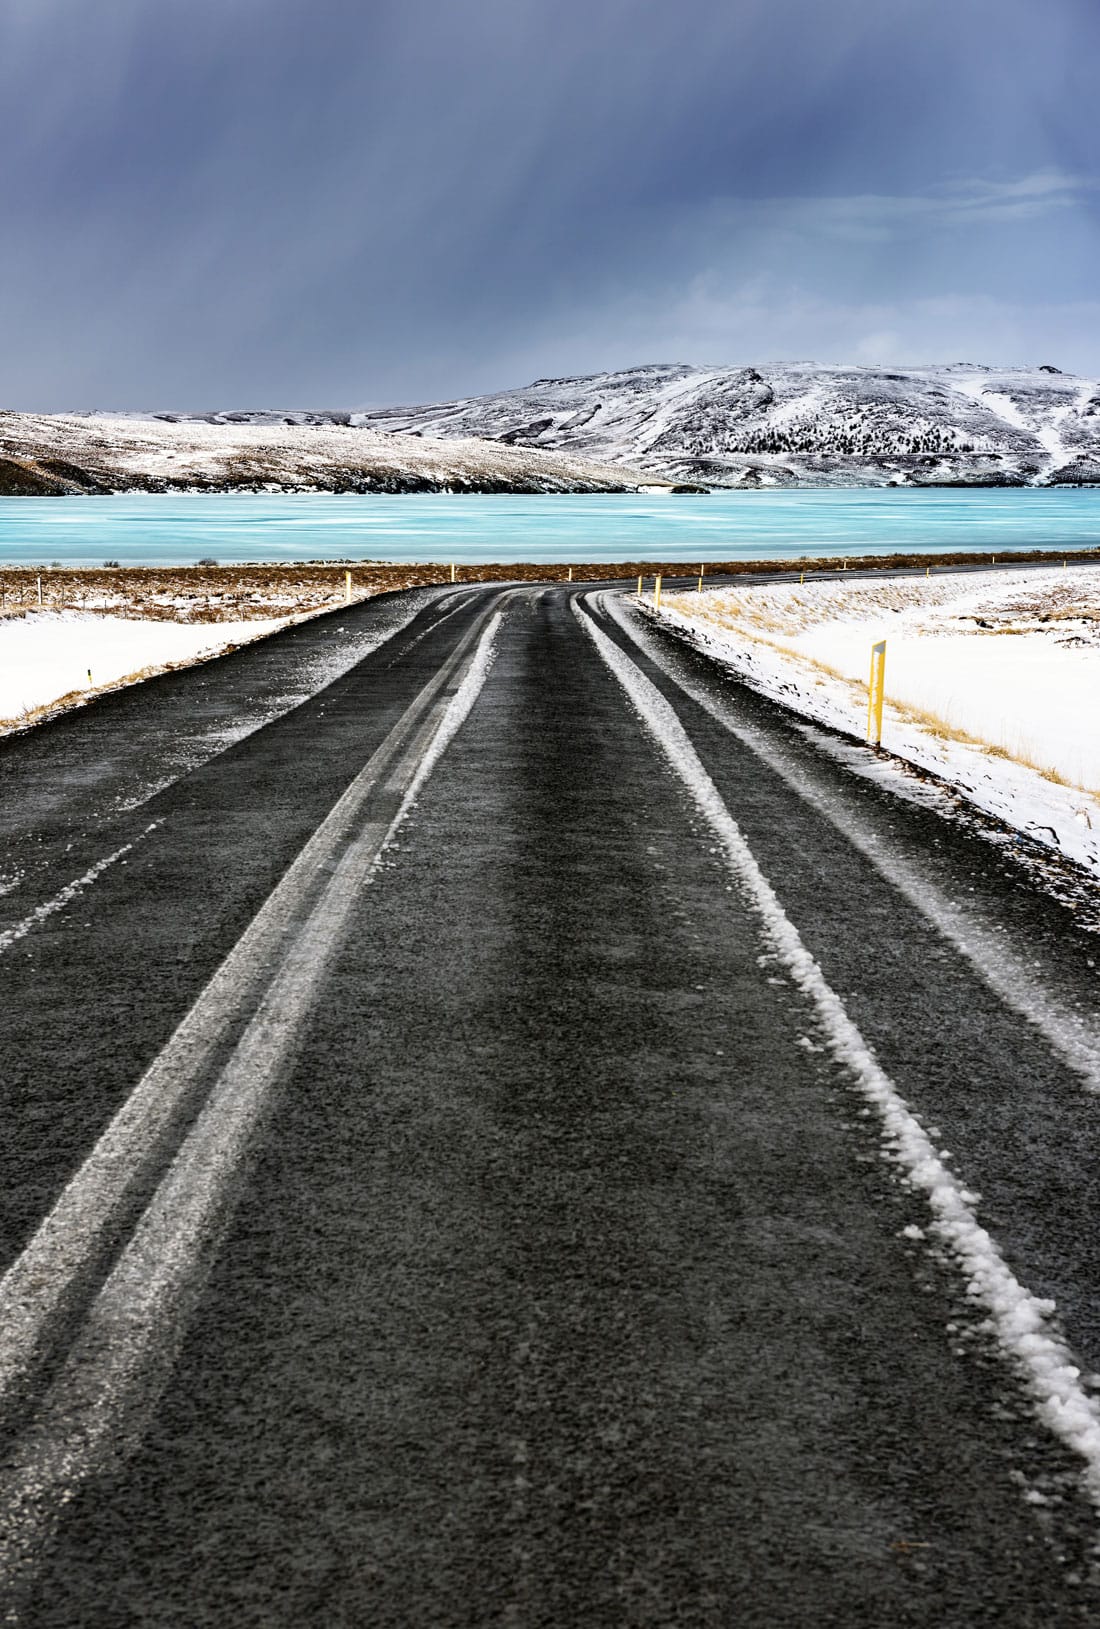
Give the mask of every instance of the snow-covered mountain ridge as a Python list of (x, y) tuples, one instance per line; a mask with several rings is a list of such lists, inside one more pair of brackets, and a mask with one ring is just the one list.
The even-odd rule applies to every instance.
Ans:
[(0, 413), (0, 490), (221, 489), (243, 487), (368, 491), (631, 491), (646, 483), (709, 486), (947, 486), (1100, 485), (1100, 381), (1049, 368), (995, 368), (971, 363), (905, 368), (863, 367), (794, 362), (734, 368), (660, 364), (583, 376), (539, 379), (523, 388), (433, 404), (354, 411), (261, 410), (51, 415)]
[(1100, 381), (1063, 373), (1051, 367), (998, 369), (971, 363), (905, 368), (834, 366), (797, 362), (743, 367), (700, 367), (665, 363), (587, 376), (539, 380), (521, 389), (442, 403), (350, 414), (347, 423), (413, 435), (483, 437), (518, 446), (547, 448), (640, 467), (672, 480), (718, 485), (949, 485), (1100, 484)]

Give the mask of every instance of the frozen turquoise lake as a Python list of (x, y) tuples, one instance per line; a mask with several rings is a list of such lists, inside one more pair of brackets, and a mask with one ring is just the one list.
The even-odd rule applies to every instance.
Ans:
[(187, 564), (206, 557), (222, 562), (365, 559), (404, 562), (612, 561), (638, 559), (698, 561), (923, 551), (989, 550), (992, 554), (1039, 547), (1065, 551), (1100, 545), (1100, 489), (858, 489), (724, 492), (701, 495), (506, 496), (157, 495), (0, 499), (0, 564)]

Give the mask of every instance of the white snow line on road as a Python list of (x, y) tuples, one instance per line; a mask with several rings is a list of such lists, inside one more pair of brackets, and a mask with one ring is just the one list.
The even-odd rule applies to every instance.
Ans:
[(1100, 1509), (1100, 1410), (1080, 1383), (1080, 1368), (1053, 1324), (1054, 1302), (1038, 1298), (1015, 1278), (994, 1240), (980, 1224), (965, 1191), (880, 1064), (783, 909), (670, 704), (630, 658), (573, 603), (575, 614), (723, 847), (728, 864), (760, 922), (769, 946), (814, 1008), (834, 1056), (850, 1071), (864, 1097), (878, 1110), (886, 1137), (911, 1183), (926, 1194), (933, 1213), (935, 1234), (949, 1247), (965, 1274), (969, 1294), (984, 1305), (1001, 1345), (1016, 1364), (1047, 1427), (1085, 1462), (1085, 1486), (1094, 1505)]
[[(431, 634), (435, 632), (447, 621), (471, 603), (471, 592), (467, 590), (458, 598), (458, 602), (419, 633), (404, 647), (406, 653), (418, 645)], [(433, 602), (434, 606), (446, 604), (457, 595), (453, 590), (451, 593), (440, 597)]]
[[(345, 642), (335, 653), (322, 649), (303, 661), (299, 670), (301, 678), (297, 686), (277, 694), (263, 689), (252, 695), (247, 711), (239, 710), (232, 722), (212, 721), (176, 743), (183, 756), (173, 772), (144, 786), (139, 794), (118, 807), (118, 812), (133, 812), (222, 752), (279, 719), (322, 692), (402, 632), (423, 612), (452, 595), (435, 597), (430, 586), (409, 590), (405, 602), (376, 607), (380, 624)], [(281, 627), (250, 642), (258, 646), (278, 632), (369, 603), (374, 596), (351, 607), (344, 605), (286, 619)], [(141, 685), (146, 679), (131, 676), (88, 693), (86, 701)], [(217, 662), (225, 652), (209, 652), (177, 667), (198, 667)], [(42, 718), (59, 716), (59, 712), (46, 710)], [(413, 645), (432, 631), (431, 627), (413, 641)], [(172, 671), (172, 667), (156, 669), (158, 673)], [(18, 726), (22, 729), (35, 728), (34, 724)]]
[(386, 844), (392, 839), (439, 760), (470, 713), (484, 685), (495, 656), (495, 639), (501, 620), (501, 613), (496, 613), (490, 621), (462, 683), (454, 695), (445, 715), (420, 761), (387, 834)]
[(82, 875), (63, 887), (55, 896), (39, 905), (18, 923), (0, 933), (0, 955), (5, 953), (40, 923), (64, 908), (87, 889), (108, 869), (133, 850), (137, 843), (163, 823), (159, 820), (151, 823), (137, 837), (94, 864)]
[[(399, 762), (381, 748), (323, 822), (170, 1039), (0, 1285), (0, 1400), (28, 1371), (75, 1278), (94, 1263), (119, 1204), (213, 1056), (232, 1019), (261, 991), (251, 1018), (191, 1129), (89, 1312), (76, 1341), (0, 1486), (0, 1506), (8, 1536), (0, 1547), (0, 1581), (24, 1562), (35, 1532), (50, 1521), (106, 1450), (145, 1368), (169, 1364), (184, 1321), (183, 1304), (196, 1289), (237, 1168), (280, 1069), (296, 1040), (359, 897), (420, 788), (476, 701), (490, 666), (500, 613), (463, 635), (450, 662), (431, 680), (387, 740), (400, 745)], [(371, 765), (382, 765), (386, 790), (404, 795), (387, 826), (372, 821), (348, 841), (348, 825), (380, 778)], [(327, 872), (329, 878), (298, 929), (286, 930), (308, 901), (309, 885)], [(445, 702), (447, 682), (465, 667), (463, 680)], [(480, 630), (481, 637), (471, 658), (463, 655)]]
[(808, 776), (804, 764), (794, 764), (751, 726), (734, 721), (705, 689), (672, 667), (656, 639), (646, 630), (637, 630), (623, 614), (617, 599), (600, 597), (600, 604), (621, 629), (687, 694), (780, 777), (799, 798), (826, 818), (904, 899), (920, 913), (972, 966), (982, 980), (1004, 1003), (1033, 1026), (1090, 1092), (1100, 1094), (1100, 1030), (1095, 1022), (1066, 1007), (1051, 991), (1045, 989), (1032, 969), (965, 906), (948, 899), (930, 875), (917, 870), (864, 825), (852, 803), (838, 809), (834, 796)]

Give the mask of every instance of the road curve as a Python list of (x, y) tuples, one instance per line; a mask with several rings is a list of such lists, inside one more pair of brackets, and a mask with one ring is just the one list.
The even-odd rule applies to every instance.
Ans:
[(0, 1090), (8, 1133), (0, 1147), (0, 1594), (5, 1622), (27, 1625), (882, 1625), (1086, 1625), (1100, 1613), (1095, 1554), (1100, 1525), (1100, 1259), (1095, 1248), (1100, 1067), (1095, 938), (989, 834), (864, 753), (766, 701), (660, 631), (611, 588), (504, 586), (439, 591), (346, 609), (233, 656), (112, 697), (0, 746)]

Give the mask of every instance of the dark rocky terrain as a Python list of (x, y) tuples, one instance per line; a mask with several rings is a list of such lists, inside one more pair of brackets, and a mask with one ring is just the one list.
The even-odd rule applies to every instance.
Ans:
[(582, 377), (538, 380), (522, 389), (444, 403), (352, 415), (351, 422), (409, 434), (491, 437), (514, 447), (544, 448), (637, 465), (667, 479), (719, 486), (1030, 485), (1100, 483), (1100, 383), (1047, 368), (1000, 370), (969, 363), (906, 369), (822, 366), (809, 362), (739, 367), (657, 365)]

